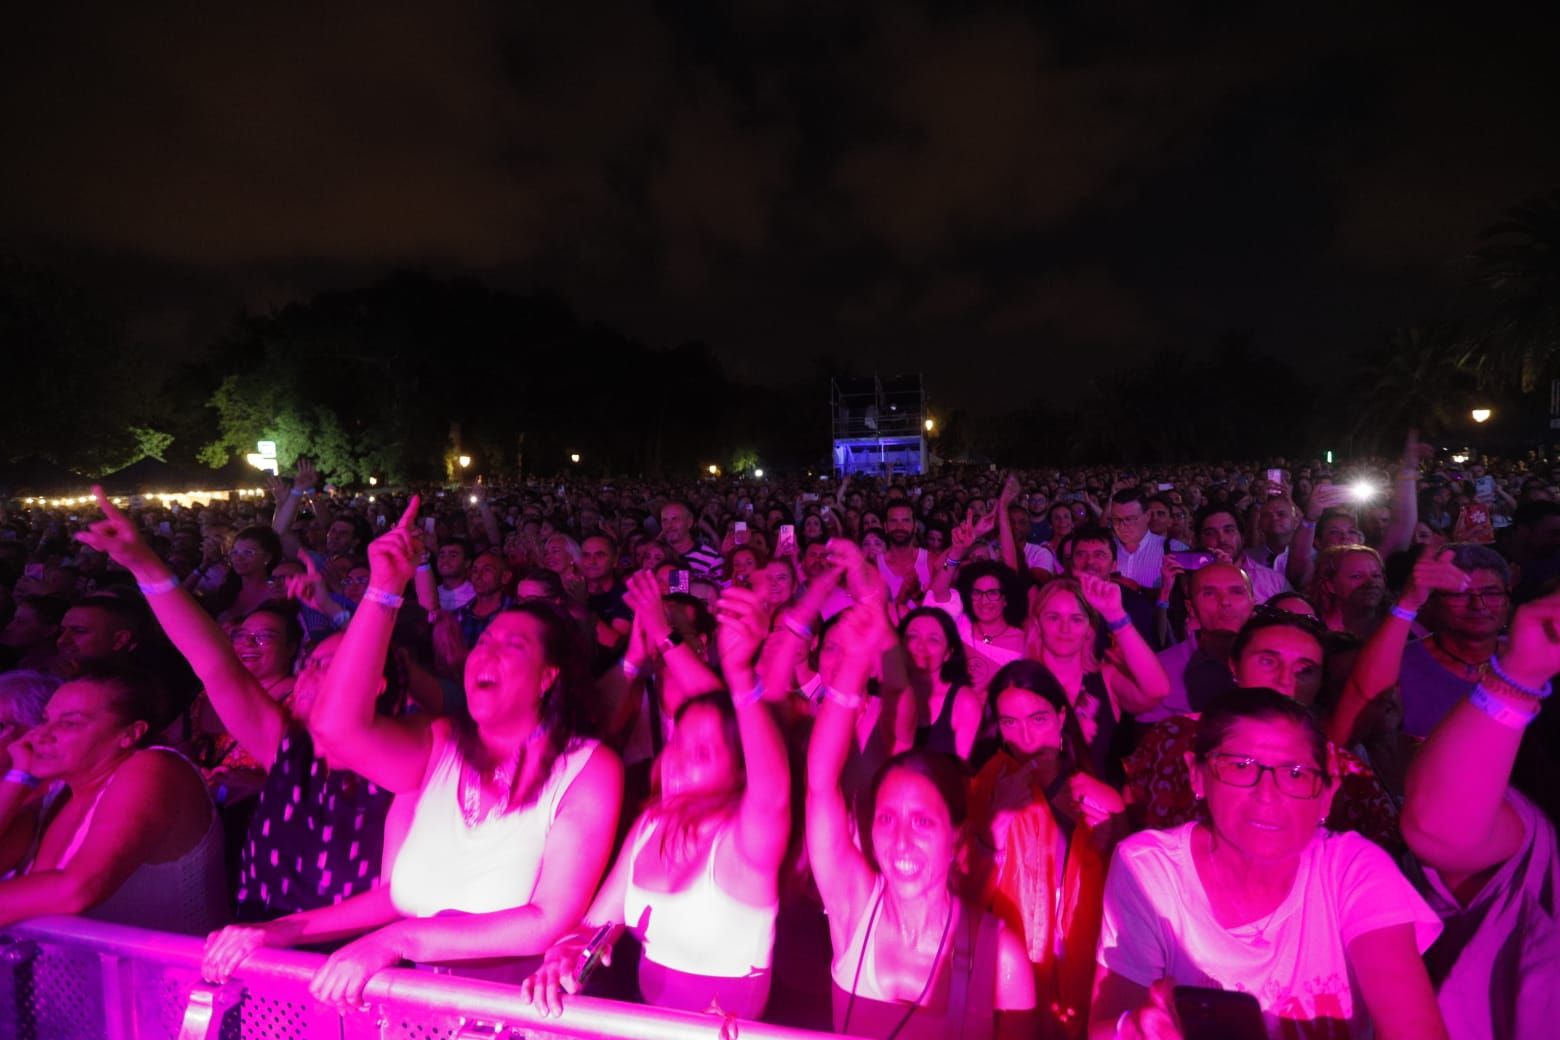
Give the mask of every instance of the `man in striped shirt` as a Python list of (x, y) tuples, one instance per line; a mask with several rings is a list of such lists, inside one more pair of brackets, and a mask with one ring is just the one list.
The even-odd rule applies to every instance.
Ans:
[(719, 578), (723, 563), (722, 556), (716, 548), (698, 542), (694, 536), (694, 514), (690, 506), (679, 500), (671, 500), (661, 507), (660, 514), (661, 540), (669, 550), (686, 561), (690, 570), (697, 574), (715, 578)]

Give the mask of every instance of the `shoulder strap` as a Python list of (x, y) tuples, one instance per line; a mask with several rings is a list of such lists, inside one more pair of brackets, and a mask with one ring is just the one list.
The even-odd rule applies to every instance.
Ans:
[(954, 1029), (956, 1037), (983, 1038), (992, 1036), (994, 1008), (994, 988), (996, 976), (996, 918), (982, 910), (966, 903), (961, 905), (962, 920), (956, 934), (952, 961), (947, 1024)]

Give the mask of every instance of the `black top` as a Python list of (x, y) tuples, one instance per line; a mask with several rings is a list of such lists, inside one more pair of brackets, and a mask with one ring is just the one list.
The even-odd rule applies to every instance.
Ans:
[(240, 921), (259, 921), (333, 904), (370, 889), (379, 884), (385, 820), (393, 795), (352, 772), (328, 767), (316, 754), (310, 735), (300, 725), (287, 728), (260, 793), (241, 855), (236, 917)]

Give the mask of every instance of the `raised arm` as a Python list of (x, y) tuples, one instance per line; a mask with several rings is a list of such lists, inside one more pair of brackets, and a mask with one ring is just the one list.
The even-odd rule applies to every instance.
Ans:
[(310, 730), (335, 764), (350, 769), (396, 794), (407, 793), (420, 789), (433, 745), (426, 717), (391, 718), (377, 713), (374, 704), (383, 687), (383, 672), (401, 596), (421, 554), (420, 539), (415, 524), (419, 502), (415, 494), (398, 524), (369, 544), (370, 584), (337, 649), (329, 670), (323, 677), (310, 716)]
[(1170, 686), (1169, 679), (1156, 655), (1131, 623), (1123, 605), (1123, 591), (1116, 582), (1081, 573), (1078, 578), (1085, 600), (1101, 615), (1111, 636), (1114, 650), (1121, 661), (1119, 679), (1111, 686), (1122, 709), (1136, 713), (1150, 710), (1158, 706), (1168, 694)]
[(874, 884), (874, 873), (852, 839), (849, 810), (839, 783), (854, 734), (856, 716), (865, 702), (866, 681), (876, 654), (880, 629), (886, 624), (880, 603), (860, 603), (850, 608), (842, 619), (844, 646), (835, 684), (820, 704), (808, 748), (807, 760), (805, 825), (808, 857), (838, 945), (863, 909)]
[(301, 547), (300, 540), (292, 529), (293, 522), (304, 496), (312, 493), (317, 487), (317, 474), (311, 460), (300, 456), (297, 463), (297, 475), (290, 489), (283, 491), (285, 485), (279, 478), (271, 484), (276, 501), (272, 521), (272, 528), (282, 541), (284, 553), (295, 556), (299, 554)]
[(1413, 543), (1414, 532), (1418, 522), (1418, 482), (1419, 466), (1423, 460), (1433, 454), (1433, 447), (1419, 443), (1418, 431), (1411, 429), (1407, 435), (1399, 468), (1394, 480), (1390, 521), (1379, 550), (1383, 556), (1408, 549)]
[(133, 524), (108, 499), (100, 486), (92, 490), (104, 517), (76, 535), (85, 544), (104, 553), (131, 573), (146, 596), (146, 600), (166, 634), (194, 670), (222, 724), (245, 751), (267, 768), (272, 763), (288, 722), (287, 712), (270, 697), (234, 653), (229, 638), (136, 532)]
[(1025, 573), (1025, 569), (1019, 557), (1019, 549), (1015, 541), (1009, 510), (1010, 505), (1018, 498), (1022, 489), (1016, 477), (1009, 473), (1004, 483), (997, 506), (998, 514), (997, 520), (1002, 561), (1016, 573)]
[(1293, 535), (1285, 575), (1296, 590), (1306, 590), (1314, 569), (1316, 527), (1322, 515), (1329, 509), (1347, 504), (1348, 498), (1347, 489), (1340, 485), (1326, 484), (1314, 488), (1307, 502), (1302, 521)]
[[(640, 571), (628, 576), (625, 603), (634, 613), (641, 626), (648, 643), (660, 651), (667, 678), (686, 697), (721, 689), (721, 681), (686, 641), (667, 642), (674, 634), (657, 581), (651, 571)], [(666, 703), (667, 710), (674, 713), (679, 705)]]
[(1509, 644), (1469, 699), (1457, 704), (1426, 741), (1409, 768), (1401, 824), (1406, 843), (1424, 862), (1454, 880), (1502, 864), (1520, 849), (1524, 831), (1521, 821), (1504, 799), (1525, 728), (1535, 718), (1543, 702), (1528, 692), (1547, 692), (1551, 677), (1560, 672), (1560, 592), (1519, 607), (1512, 624)]
[(719, 626), (717, 635), (720, 657), (735, 708), (747, 781), (736, 819), (735, 848), (743, 861), (755, 872), (773, 880), (790, 840), (790, 771), (785, 743), (768, 701), (786, 698), (788, 686), (770, 691), (758, 683), (754, 660), (767, 632), (767, 613), (757, 593), (733, 586), (722, 593), (718, 604)]
[(1434, 591), (1458, 592), (1467, 589), (1469, 577), (1451, 562), (1452, 552), (1445, 550), (1435, 556), (1422, 552), (1395, 606), (1363, 646), (1345, 683), (1338, 703), (1327, 723), (1328, 738), (1343, 747), (1353, 746), (1358, 721), (1373, 700), (1398, 684), (1403, 658), (1412, 629), (1412, 619)]

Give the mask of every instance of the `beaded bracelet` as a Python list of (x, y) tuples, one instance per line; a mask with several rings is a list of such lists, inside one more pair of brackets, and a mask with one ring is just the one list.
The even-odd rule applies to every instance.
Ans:
[(365, 591), (363, 597), (365, 601), (373, 603), (393, 609), (399, 608), (404, 602), (404, 597), (369, 586)]
[(1417, 616), (1417, 610), (1411, 610), (1395, 603), (1388, 611), (1392, 616), (1407, 623), (1413, 623)]
[(1131, 624), (1131, 617), (1125, 614), (1120, 617), (1106, 624), (1107, 630), (1113, 633), (1122, 630)]
[(39, 778), (22, 770), (13, 768), (4, 773), (3, 782), (19, 784), (30, 788), (35, 787), (40, 783)]
[(1481, 684), (1472, 691), (1469, 698), (1469, 703), (1500, 725), (1513, 730), (1523, 730), (1538, 717), (1538, 710), (1524, 711), (1493, 695)]
[(1545, 682), (1542, 687), (1535, 689), (1524, 685), (1514, 680), (1502, 669), (1496, 656), (1492, 655), (1489, 661), (1489, 666), (1494, 675), (1508, 685), (1528, 696), (1541, 700), (1548, 698), (1553, 692), (1553, 682)]
[(142, 594), (147, 597), (164, 594), (175, 590), (180, 587), (180, 581), (175, 577), (171, 576), (163, 580), (143, 583), (138, 583), (138, 587)]

